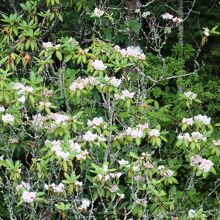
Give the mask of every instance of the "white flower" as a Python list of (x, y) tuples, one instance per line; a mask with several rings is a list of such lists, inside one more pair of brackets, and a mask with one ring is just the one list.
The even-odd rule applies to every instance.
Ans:
[(139, 171), (140, 170), (140, 166), (139, 165), (135, 165), (134, 167), (133, 165), (133, 171)]
[(118, 160), (118, 163), (121, 165), (119, 166), (124, 166), (129, 164), (130, 163), (126, 160), (122, 159), (123, 160)]
[(183, 134), (179, 134), (177, 138), (179, 139), (177, 140), (185, 140), (189, 142), (193, 141), (192, 140), (189, 133), (185, 133)]
[(3, 122), (8, 123), (12, 123), (15, 119), (15, 118), (12, 114), (8, 113), (4, 114), (6, 115), (2, 115), (2, 118)]
[(211, 117), (209, 117), (205, 115), (204, 116), (200, 114), (196, 116), (195, 115), (194, 119), (199, 122), (205, 125), (209, 125), (211, 122)]
[(62, 183), (58, 184), (60, 185), (55, 185), (54, 183), (53, 188), (54, 192), (59, 193), (63, 192), (64, 188), (64, 184)]
[(94, 60), (96, 61), (92, 62), (92, 66), (93, 66), (95, 70), (100, 70), (101, 71), (106, 69), (108, 67), (106, 66), (105, 66), (103, 62), (100, 60)]
[(87, 131), (83, 136), (83, 140), (87, 142), (91, 142), (90, 141), (92, 142), (95, 141), (98, 137), (98, 135), (97, 134), (93, 134), (91, 131)]
[(149, 127), (148, 123), (144, 123), (146, 124), (141, 124), (137, 125), (138, 128), (143, 131), (148, 128), (149, 128)]
[(44, 107), (49, 108), (51, 106), (51, 102), (39, 102), (39, 106), (42, 107), (43, 107), (46, 108)]
[(182, 124), (183, 123), (187, 125), (192, 126), (193, 124), (193, 118), (183, 118), (182, 120)]
[(166, 169), (165, 168), (165, 166), (164, 165), (160, 165), (159, 167), (158, 165), (158, 170)]
[(188, 212), (188, 217), (190, 218), (194, 218), (196, 215), (196, 211), (192, 209), (191, 208)]
[(95, 8), (94, 13), (94, 14), (96, 17), (100, 17), (103, 16), (104, 12), (104, 11), (98, 8)]
[(162, 15), (162, 18), (165, 20), (172, 20), (174, 16), (168, 13), (166, 13)]
[(198, 166), (200, 170), (205, 171), (203, 172), (208, 173), (210, 170), (214, 165), (214, 163), (210, 160), (202, 159), (202, 160), (199, 166)]
[(141, 138), (143, 135), (143, 131), (139, 129), (133, 129), (129, 127), (128, 129), (127, 127), (126, 134), (134, 138)]
[(28, 203), (32, 203), (31, 202), (35, 201), (36, 197), (36, 192), (32, 192), (24, 191), (22, 195), (22, 197), (24, 201), (24, 202)]
[(81, 150), (81, 146), (77, 143), (74, 143), (71, 139), (70, 141), (70, 146), (71, 150), (76, 151), (78, 154)]
[(210, 36), (210, 30), (207, 28), (202, 28), (204, 29), (203, 33), (206, 37)]
[(159, 137), (160, 135), (160, 131), (157, 129), (152, 129), (152, 130), (148, 132), (148, 134), (151, 138), (152, 136), (155, 137)]
[(135, 93), (134, 92), (130, 92), (127, 90), (123, 90), (122, 92), (122, 96), (125, 98), (131, 98), (132, 99), (133, 98)]
[(4, 112), (5, 110), (6, 109), (2, 106), (0, 106), (0, 113)]
[(164, 176), (168, 177), (172, 177), (174, 173), (173, 171), (168, 169), (169, 170), (165, 170), (163, 174)]
[(108, 83), (113, 86), (117, 88), (119, 87), (121, 83), (121, 79), (117, 79), (116, 77), (112, 77), (109, 81)]
[(214, 165), (214, 163), (210, 160), (205, 159), (198, 155), (194, 155), (196, 156), (191, 156), (190, 161), (190, 165), (193, 166), (198, 165), (198, 168), (204, 172), (208, 173), (210, 170)]
[(208, 139), (206, 137), (202, 137), (204, 136), (199, 132), (192, 132), (191, 135), (192, 141), (193, 141), (197, 142), (201, 140), (201, 141), (205, 141)]
[(57, 113), (52, 113), (49, 115), (49, 119), (50, 118), (54, 120), (56, 124), (59, 124), (64, 123), (70, 119), (70, 117), (69, 116)]
[(151, 12), (147, 11), (145, 12), (143, 12), (142, 17), (145, 18), (149, 16), (150, 14), (151, 16)]
[(52, 48), (54, 47), (52, 42), (43, 42), (43, 48), (47, 49)]
[(82, 201), (82, 203), (80, 207), (78, 208), (81, 210), (85, 210), (90, 206), (91, 202), (90, 200), (86, 199), (82, 199), (81, 203)]
[(34, 128), (39, 129), (43, 128), (44, 123), (46, 120), (46, 118), (39, 113), (35, 115), (34, 114), (32, 121), (31, 122), (34, 127)]
[(26, 99), (26, 98), (27, 97), (23, 96), (19, 98), (18, 97), (18, 102), (25, 103)]
[(185, 97), (191, 100), (195, 99), (197, 96), (197, 94), (190, 91), (186, 92), (184, 92)]
[(103, 122), (103, 118), (101, 117), (96, 117), (91, 120), (88, 120), (87, 125), (94, 128), (97, 126), (100, 126)]

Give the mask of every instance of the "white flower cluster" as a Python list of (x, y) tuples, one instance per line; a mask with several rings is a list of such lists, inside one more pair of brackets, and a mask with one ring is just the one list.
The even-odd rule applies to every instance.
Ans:
[(82, 202), (79, 208), (80, 211), (84, 211), (87, 210), (91, 203), (91, 201), (87, 199), (83, 198), (85, 199), (82, 199), (81, 203)]
[(96, 17), (99, 17), (103, 16), (104, 12), (104, 11), (98, 8), (95, 8), (94, 12), (93, 12)]
[(108, 67), (106, 66), (105, 66), (103, 62), (100, 60), (96, 60), (92, 62), (92, 65), (95, 70), (102, 71), (106, 69)]
[(51, 102), (47, 102), (45, 101), (43, 102), (39, 102), (39, 107), (45, 108), (49, 108), (51, 106)]
[(157, 129), (153, 129), (149, 131), (148, 134), (150, 137), (159, 137), (160, 135), (160, 131)]
[(191, 135), (191, 137), (189, 133), (185, 133), (181, 134), (178, 135), (178, 140), (184, 140), (188, 142), (193, 142), (206, 141), (207, 139), (207, 138), (203, 136), (200, 132), (192, 132)]
[(59, 49), (61, 45), (59, 44), (55, 45), (51, 42), (43, 42), (43, 48), (47, 50), (51, 49), (55, 49), (58, 50)]
[(15, 90), (16, 90), (19, 95), (23, 94), (22, 95), (26, 93), (32, 93), (33, 92), (33, 88), (29, 86), (27, 86), (21, 83), (15, 83), (13, 87), (14, 89)]
[(51, 185), (46, 184), (44, 185), (44, 189), (50, 191), (51, 190), (56, 193), (62, 193), (64, 191), (64, 187), (65, 188), (63, 183), (61, 183), (58, 185), (57, 185), (54, 183), (50, 184)]
[(178, 17), (174, 17), (174, 16), (168, 13), (166, 13), (162, 15), (162, 18), (165, 20), (170, 20), (177, 24), (181, 23), (182, 22), (184, 21), (182, 19)]
[(197, 96), (197, 94), (192, 92), (193, 91), (187, 91), (189, 92), (184, 92), (185, 97), (189, 99), (190, 100), (194, 100)]
[(89, 77), (84, 79), (80, 77), (77, 78), (69, 87), (69, 89), (75, 92), (77, 89), (81, 90), (85, 88), (87, 86), (92, 85), (90, 86), (95, 86), (99, 84), (100, 83), (97, 79), (97, 78), (91, 76)]
[(114, 137), (115, 140), (123, 138), (127, 136), (131, 136), (133, 138), (142, 138), (144, 134), (143, 132), (144, 130), (149, 128), (149, 127), (148, 123), (144, 123), (146, 124), (139, 124), (135, 127), (137, 128), (134, 128), (128, 127), (125, 131), (120, 133)]
[(71, 117), (64, 114), (56, 113), (51, 113), (48, 118), (54, 120), (55, 123), (59, 125), (59, 124), (66, 123), (70, 118)]
[(118, 173), (111, 173), (107, 174), (103, 173), (104, 174), (99, 174), (97, 175), (99, 180), (101, 181), (102, 180), (109, 181), (107, 180), (115, 179), (119, 179), (122, 174), (121, 172), (116, 172)]
[(172, 170), (168, 169), (166, 169), (164, 165), (160, 165), (160, 167), (159, 165), (157, 169), (161, 172), (159, 173), (163, 176), (169, 177), (172, 177), (174, 173)]
[(117, 45), (113, 48), (118, 52), (124, 57), (133, 57), (137, 59), (144, 60), (145, 60), (145, 55), (142, 51), (140, 47), (138, 47), (130, 46), (125, 49), (122, 49)]
[(204, 116), (200, 114), (196, 116), (195, 115), (194, 120), (205, 125), (209, 125), (211, 122), (211, 117), (209, 117), (205, 115)]
[(182, 123), (188, 125), (188, 126), (192, 126), (194, 122), (194, 121), (201, 124), (208, 125), (211, 123), (211, 117), (207, 117), (209, 116), (199, 114), (199, 115), (193, 117), (195, 118), (184, 118), (182, 119)]
[(87, 124), (89, 127), (96, 128), (94, 127), (99, 126), (104, 122), (102, 117), (96, 117), (91, 120), (88, 120)]
[(29, 86), (27, 86), (21, 83), (15, 83), (13, 87), (14, 90), (16, 90), (18, 95), (22, 95), (16, 100), (19, 102), (23, 104), (24, 102), (25, 104), (26, 99), (25, 95), (27, 95), (29, 93), (33, 93), (33, 88)]
[(129, 162), (127, 160), (121, 159), (123, 160), (118, 160), (118, 162), (120, 166), (124, 166), (129, 165)]
[(190, 160), (190, 164), (191, 166), (195, 166), (198, 165), (198, 168), (203, 171), (203, 172), (208, 173), (210, 170), (214, 165), (214, 163), (210, 160), (205, 159), (198, 155), (194, 155), (196, 156), (191, 156)]
[(182, 121), (182, 123), (188, 125), (188, 126), (192, 126), (193, 124), (193, 118), (183, 118)]
[(22, 195), (22, 198), (24, 202), (29, 203), (34, 202), (36, 200), (37, 196), (36, 192), (34, 192), (24, 191)]
[(87, 78), (82, 79), (84, 78), (79, 77), (73, 82), (72, 83), (69, 87), (70, 90), (74, 92), (77, 90), (82, 90), (86, 88), (88, 86), (98, 86), (98, 85), (102, 87), (106, 84), (106, 85), (110, 85), (115, 87), (118, 88), (121, 84), (122, 80), (115, 77), (107, 77), (107, 76), (104, 78), (105, 82), (105, 84), (101, 83), (100, 79), (91, 76)]
[(135, 93), (134, 92), (130, 92), (127, 90), (123, 90), (121, 95), (119, 94), (115, 94), (115, 99), (118, 100), (126, 100), (124, 99), (128, 98), (132, 99), (133, 98)]
[(47, 119), (47, 118), (39, 113), (35, 115), (33, 115), (32, 120), (31, 122), (34, 127), (34, 128), (39, 129), (40, 129), (44, 128), (44, 124)]
[(99, 135), (95, 133), (90, 132), (92, 131), (87, 131), (82, 137), (83, 140), (87, 142), (96, 142), (94, 141), (99, 142), (105, 142), (106, 140), (104, 137)]
[(3, 115), (2, 116), (2, 121), (7, 124), (8, 124), (12, 123), (15, 119), (15, 118), (12, 114), (8, 113), (7, 113)]
[(191, 218), (195, 218), (197, 213), (196, 212), (194, 209), (190, 209), (188, 212), (188, 217)]
[(65, 161), (69, 160), (68, 159), (68, 158), (72, 152), (75, 152), (76, 154), (75, 156), (77, 160), (85, 160), (88, 154), (89, 154), (87, 150), (81, 150), (81, 146), (77, 143), (72, 140), (69, 140), (69, 146), (67, 150), (63, 151), (62, 144), (63, 143), (59, 140), (57, 140), (51, 141), (47, 140), (45, 143), (55, 154), (57, 156), (61, 158)]

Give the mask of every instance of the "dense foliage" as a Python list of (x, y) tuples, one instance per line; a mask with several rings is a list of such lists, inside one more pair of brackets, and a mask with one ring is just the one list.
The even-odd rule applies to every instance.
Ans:
[[(0, 163), (1, 171), (0, 176), (1, 196), (0, 215), (1, 219), (165, 219), (218, 219), (220, 215), (220, 198), (218, 193), (220, 184), (219, 172), (220, 168), (219, 95), (220, 90), (219, 77), (219, 63), (215, 61), (219, 54), (217, 43), (219, 38), (217, 23), (219, 7), (215, 2), (208, 4), (201, 0), (195, 1), (138, 1), (134, 0), (105, 2), (78, 0), (45, 0), (15, 1), (3, 1), (1, 6), (0, 61)], [(204, 12), (205, 21), (197, 15)], [(211, 12), (215, 19), (208, 16)]]

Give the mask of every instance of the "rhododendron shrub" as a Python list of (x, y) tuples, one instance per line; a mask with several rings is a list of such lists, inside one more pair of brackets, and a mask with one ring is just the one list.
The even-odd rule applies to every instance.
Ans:
[[(130, 46), (125, 48), (105, 42), (94, 37), (91, 43), (85, 46), (76, 41), (73, 37), (64, 37), (54, 42), (50, 39), (42, 41), (38, 40), (40, 31), (35, 20), (30, 18), (29, 27), (36, 29), (33, 33), (20, 33), (21, 29), (10, 27), (13, 31), (3, 37), (4, 41), (0, 73), (0, 123), (1, 147), (0, 151), (2, 212), (2, 219), (196, 219), (208, 219), (217, 217), (217, 209), (210, 209), (208, 196), (216, 208), (216, 190), (219, 184), (218, 174), (219, 170), (220, 141), (217, 137), (218, 127), (208, 115), (197, 114), (195, 103), (200, 104), (199, 95), (191, 91), (176, 94), (176, 105), (182, 106), (182, 113), (187, 116), (171, 123), (168, 116), (171, 110), (169, 103), (163, 104), (154, 98), (151, 88), (156, 86), (158, 78), (147, 71), (152, 64), (150, 55), (144, 53), (140, 47)], [(94, 8), (93, 16), (100, 19), (106, 14), (102, 9)], [(178, 23), (182, 22), (169, 14), (164, 14), (163, 19)], [(59, 4), (59, 1), (48, 0), (47, 5)], [(20, 21), (23, 17), (14, 15), (13, 19)], [(8, 53), (6, 47), (15, 51)], [(29, 25), (23, 21), (23, 27)], [(4, 17), (5, 23), (10, 18)], [(57, 12), (58, 19), (62, 19)], [(159, 80), (167, 80), (165, 77)]]

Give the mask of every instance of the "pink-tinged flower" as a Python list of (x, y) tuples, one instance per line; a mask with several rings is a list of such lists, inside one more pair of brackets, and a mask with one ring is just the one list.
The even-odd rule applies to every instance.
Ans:
[(83, 136), (83, 140), (87, 142), (91, 142), (95, 141), (98, 137), (98, 135), (97, 134), (93, 134), (91, 131), (87, 131)]
[(69, 116), (63, 114), (55, 113), (51, 113), (49, 117), (50, 118), (54, 120), (56, 124), (59, 124), (67, 122), (70, 118)]
[(178, 17), (175, 17), (171, 20), (178, 25), (179, 24), (183, 22), (183, 19), (182, 19)]
[(104, 11), (98, 8), (95, 8), (94, 13), (94, 14), (96, 17), (100, 17), (103, 16), (104, 12)]
[(183, 118), (182, 121), (182, 123), (188, 125), (188, 126), (192, 126), (193, 124), (193, 118)]
[(214, 163), (210, 160), (205, 159), (198, 155), (194, 155), (196, 156), (191, 156), (190, 160), (190, 164), (191, 166), (195, 166), (198, 165), (198, 168), (203, 171), (203, 172), (208, 173), (210, 170), (214, 165)]
[(87, 125), (94, 128), (97, 126), (100, 126), (103, 122), (103, 118), (101, 117), (96, 117), (91, 120), (88, 120)]
[(96, 61), (92, 62), (92, 65), (95, 70), (103, 71), (104, 70), (108, 67), (106, 66), (105, 66), (103, 62), (100, 60), (94, 60)]
[(36, 195), (37, 197), (36, 192), (32, 192), (24, 191), (22, 195), (22, 200), (23, 198), (24, 202), (29, 203), (34, 202), (36, 199)]
[(139, 138), (143, 137), (143, 131), (139, 129), (133, 129), (129, 127), (128, 129), (127, 127), (126, 133), (127, 135), (132, 137), (135, 138)]
[(147, 161), (143, 163), (144, 167), (148, 169), (154, 168), (153, 167), (153, 165), (148, 161)]
[(109, 190), (113, 193), (117, 192), (119, 189), (117, 185), (113, 185)]
[(209, 117), (205, 115), (204, 116), (200, 114), (196, 116), (195, 115), (194, 120), (205, 125), (209, 125), (211, 122), (211, 117)]
[(128, 165), (130, 163), (126, 160), (122, 159), (123, 160), (118, 160), (119, 165), (122, 166)]

